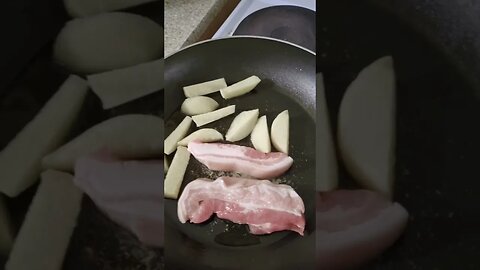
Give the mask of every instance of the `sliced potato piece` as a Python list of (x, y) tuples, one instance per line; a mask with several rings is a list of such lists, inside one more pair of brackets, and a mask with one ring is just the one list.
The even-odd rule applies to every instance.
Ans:
[(41, 174), (42, 180), (32, 201), (20, 230), (16, 238), (8, 260), (4, 269), (10, 270), (25, 269), (62, 269), (63, 262), (70, 240), (72, 234), (76, 225), (76, 221), (81, 208), (82, 195), (82, 191), (75, 186), (72, 175), (66, 173), (55, 171), (47, 171)]
[(226, 87), (228, 87), (224, 78), (220, 78), (220, 79), (213, 80), (188, 86), (183, 87), (183, 90), (186, 97), (192, 97), (205, 95), (213, 93), (218, 91)]
[(67, 22), (58, 35), (55, 41), (53, 50), (54, 58), (59, 64), (64, 66), (74, 73), (87, 74), (97, 73), (115, 69), (123, 68), (154, 60), (162, 57), (164, 47), (163, 28), (152, 20), (146, 17), (130, 13), (120, 12), (110, 12), (87, 17), (74, 19)]
[(58, 91), (49, 100), (40, 111), (16, 136), (4, 149), (0, 154), (0, 191), (10, 197), (14, 197), (36, 182), (41, 171), (41, 159), (60, 145), (68, 134), (72, 125), (80, 111), (84, 102), (85, 97), (88, 92), (88, 86), (86, 81), (76, 75), (71, 75), (60, 87)]
[(330, 125), (328, 110), (325, 98), (325, 91), (323, 82), (323, 78), (321, 74), (317, 74), (317, 104), (316, 127), (317, 140), (316, 141), (316, 187), (317, 191), (330, 191), (336, 189), (338, 184), (337, 167), (337, 163)]
[(354, 81), (349, 86), (343, 98), (340, 108), (338, 122), (338, 136), (339, 148), (346, 166), (353, 177), (366, 187), (374, 190), (387, 196), (391, 197), (393, 192), (394, 172), (395, 116), (395, 77), (392, 57), (388, 56), (377, 60), (362, 70)]
[(204, 128), (206, 129), (201, 129), (194, 132), (180, 141), (179, 140), (178, 145), (183, 146), (188, 146), (189, 141), (210, 142), (219, 141), (223, 140), (223, 136), (221, 133), (214, 129), (210, 128)]
[(145, 96), (163, 89), (163, 79), (164, 59), (160, 59), (154, 61), (120, 69), (105, 72), (88, 76), (87, 77), (89, 84), (93, 91), (102, 101), (103, 109), (109, 109)]
[(273, 146), (279, 151), (288, 154), (289, 150), (289, 114), (288, 109), (282, 112), (273, 120), (271, 128), (271, 138)]
[(190, 157), (190, 153), (187, 148), (182, 146), (178, 146), (170, 167), (165, 178), (164, 187), (164, 194), (165, 198), (176, 199), (178, 198), (179, 193), (181, 185), (182, 184), (186, 169), (188, 165)]
[(169, 163), (167, 159), (167, 157), (168, 156), (164, 155), (164, 173), (166, 174), (168, 171), (169, 167)]
[(226, 107), (210, 112), (198, 115), (192, 116), (193, 121), (194, 121), (198, 128), (199, 127), (208, 124), (235, 113), (235, 105), (231, 105)]
[(118, 157), (124, 159), (146, 158), (156, 156), (162, 153), (164, 144), (161, 139), (164, 133), (164, 125), (162, 119), (152, 115), (130, 114), (115, 117), (100, 123), (87, 130), (74, 139), (43, 158), (42, 162), (43, 168), (50, 168), (65, 171), (72, 171), (76, 160), (80, 157), (101, 150), (105, 150)]
[(155, 0), (63, 0), (64, 4), (67, 11), (70, 16), (75, 17), (83, 17), (105, 12), (129, 8), (146, 3), (157, 1)]
[(14, 233), (9, 213), (7, 209), (5, 204), (3, 195), (1, 193), (0, 196), (0, 255), (2, 255), (7, 256), (9, 253), (13, 243), (14, 237)]
[(250, 77), (245, 79), (229, 86), (220, 90), (221, 94), (224, 99), (229, 99), (243, 95), (248, 93), (254, 89), (260, 82), (262, 80), (256, 76), (252, 76)]
[(258, 109), (253, 109), (255, 110), (244, 111), (237, 115), (232, 122), (227, 132), (225, 137), (227, 141), (234, 142), (241, 140), (247, 137), (252, 131), (258, 119), (259, 111)]
[(271, 152), (271, 144), (266, 115), (265, 117), (265, 115), (261, 117), (260, 117), (257, 122), (251, 134), (251, 141), (255, 149), (264, 153), (268, 153)]
[(182, 113), (183, 113), (190, 116), (201, 114), (213, 111), (217, 109), (219, 105), (215, 100), (209, 97), (203, 96), (198, 96), (194, 97), (188, 98), (182, 103), (181, 108)]
[(168, 155), (172, 153), (176, 150), (177, 146), (177, 143), (185, 137), (189, 130), (192, 122), (192, 118), (188, 116), (186, 116), (173, 132), (165, 139), (165, 142), (164, 153)]

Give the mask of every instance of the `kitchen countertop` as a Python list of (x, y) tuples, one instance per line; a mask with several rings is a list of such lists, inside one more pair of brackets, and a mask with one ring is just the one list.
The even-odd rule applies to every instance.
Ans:
[(165, 42), (165, 55), (167, 56), (183, 47), (199, 41), (202, 36), (209, 26), (215, 19), (229, 1), (230, 0), (165, 0), (165, 30), (164, 34)]

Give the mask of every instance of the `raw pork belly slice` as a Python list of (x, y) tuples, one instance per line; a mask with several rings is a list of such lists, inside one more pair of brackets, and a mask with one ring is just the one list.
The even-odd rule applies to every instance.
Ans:
[(384, 196), (374, 192), (365, 190), (340, 190), (317, 194), (316, 223), (316, 247), (317, 269), (353, 269), (358, 267), (377, 256), (393, 244), (403, 232), (408, 220), (408, 213), (400, 204), (391, 202)]
[(304, 204), (302, 200), (292, 187), (282, 184), (274, 184), (267, 180), (261, 180), (227, 177), (220, 177), (214, 181), (207, 179), (198, 179), (191, 182), (186, 186), (178, 202), (178, 215), (180, 222), (184, 223), (188, 221), (195, 223), (201, 223), (207, 220), (215, 213), (220, 218), (226, 219), (239, 224), (248, 224), (251, 234), (267, 234), (278, 231), (287, 230), (291, 230), (303, 235), (305, 224), (304, 211)]
[(149, 161), (119, 161), (106, 154), (97, 154), (95, 155), (81, 158), (76, 162), (74, 182), (94, 201), (96, 205), (114, 221), (133, 232), (141, 242), (151, 246), (162, 247), (163, 243), (164, 226), (163, 217), (163, 160)]
[(289, 156), (283, 153), (279, 152), (263, 153), (250, 147), (241, 146), (230, 144), (210, 143), (190, 142), (188, 145), (188, 150), (198, 161), (207, 166), (210, 170), (236, 172), (248, 175), (255, 178), (262, 179), (270, 179), (281, 175), (289, 169), (293, 163), (293, 159)]

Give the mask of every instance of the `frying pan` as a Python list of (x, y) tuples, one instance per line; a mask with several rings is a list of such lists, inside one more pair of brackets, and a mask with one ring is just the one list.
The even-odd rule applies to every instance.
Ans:
[[(327, 100), (334, 132), (336, 126), (338, 109), (345, 90), (361, 69), (379, 57), (389, 54), (393, 56), (397, 78), (397, 114), (396, 179), (394, 200), (400, 202), (411, 214), (404, 236), (382, 256), (363, 269), (479, 269), (480, 239), (480, 208), (478, 158), (480, 131), (478, 120), (480, 116), (480, 28), (480, 3), (472, 1), (359, 1), (337, 0), (332, 1), (317, 1), (317, 71), (324, 74)], [(340, 167), (341, 188), (358, 188), (346, 170)]]
[[(225, 102), (218, 93), (212, 96), (222, 107), (228, 104), (236, 104), (236, 113), (245, 110), (259, 108), (261, 116), (266, 113), (269, 125), (275, 116), (287, 108), (290, 114), (290, 155), (294, 160), (294, 164), (283, 178), (294, 187), (305, 203), (307, 225), (304, 237), (292, 232), (279, 232), (263, 236), (255, 236), (248, 234), (245, 225), (237, 225), (214, 218), (203, 224), (181, 224), (177, 219), (177, 200), (165, 200), (165, 245), (168, 247), (165, 252), (166, 269), (314, 269), (314, 244), (315, 132), (315, 55), (309, 51), (288, 43), (265, 38), (243, 37), (234, 37), (200, 43), (182, 50), (166, 58), (165, 73), (165, 102), (166, 135), (185, 117), (177, 111), (185, 98), (182, 90), (183, 86), (223, 77), (230, 84), (255, 74), (263, 80), (252, 93)], [(209, 172), (191, 156), (182, 187), (194, 179), (209, 176)], [(230, 116), (205, 127), (215, 127), (224, 135), (234, 117)], [(249, 138), (238, 142), (243, 145), (250, 145)]]

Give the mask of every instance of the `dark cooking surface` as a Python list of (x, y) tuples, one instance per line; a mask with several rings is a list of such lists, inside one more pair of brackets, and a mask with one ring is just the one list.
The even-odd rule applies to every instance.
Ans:
[(99, 269), (106, 270), (131, 270), (135, 269), (156, 270), (163, 269), (163, 251), (160, 249), (149, 248), (141, 244), (133, 234), (124, 229), (108, 218), (101, 212), (88, 197), (83, 197), (82, 210), (79, 216), (76, 230), (70, 242), (70, 246), (65, 258), (64, 269), (69, 270)]
[(294, 6), (274, 6), (259, 10), (247, 16), (239, 25), (233, 35), (249, 35), (270, 37), (291, 42), (306, 48), (312, 51), (315, 51), (315, 12), (306, 8)]
[[(393, 54), (398, 82), (397, 153), (395, 199), (405, 206), (411, 215), (406, 233), (394, 247), (364, 269), (480, 269), (480, 209), (478, 157), (480, 130), (477, 119), (480, 115), (480, 101), (477, 95), (480, 91), (468, 85), (456, 68), (451, 64), (455, 59), (439, 51), (437, 45), (429, 42), (399, 21), (394, 15), (374, 8), (366, 2), (341, 0), (317, 2), (317, 71), (324, 73), (328, 103), (330, 107), (332, 122), (335, 127), (337, 113), (345, 88), (355, 77), (359, 70), (380, 56)], [(340, 175), (343, 187), (353, 186), (342, 167)], [(480, 55), (470, 56), (480, 62)]]

